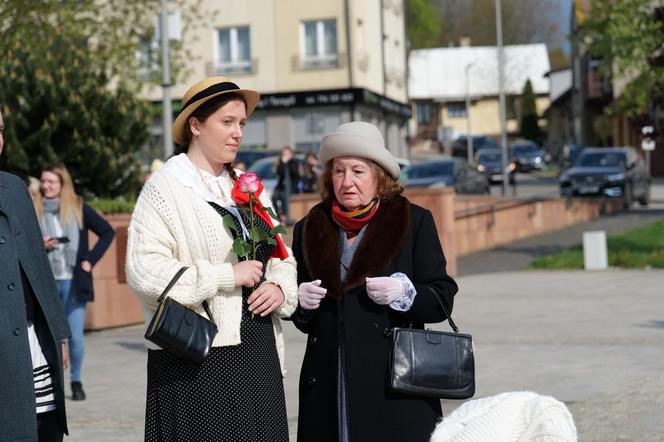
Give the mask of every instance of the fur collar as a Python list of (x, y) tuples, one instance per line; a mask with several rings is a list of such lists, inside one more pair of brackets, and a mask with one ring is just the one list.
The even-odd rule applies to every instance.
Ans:
[(380, 207), (369, 224), (353, 258), (346, 280), (342, 287), (340, 280), (340, 264), (339, 233), (338, 226), (331, 217), (331, 208), (329, 203), (320, 203), (311, 209), (304, 222), (302, 237), (304, 261), (312, 279), (320, 279), (331, 295), (338, 298), (349, 291), (365, 284), (365, 277), (383, 276), (386, 268), (401, 250), (410, 228), (410, 204), (407, 199), (401, 196), (397, 196), (387, 202), (381, 202)]

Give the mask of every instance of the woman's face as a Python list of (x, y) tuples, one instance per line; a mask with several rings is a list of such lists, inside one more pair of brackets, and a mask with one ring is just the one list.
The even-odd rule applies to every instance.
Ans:
[(207, 118), (204, 122), (200, 122), (194, 118), (190, 119), (191, 131), (195, 141), (191, 143), (190, 148), (199, 149), (209, 162), (219, 164), (229, 163), (233, 161), (240, 146), (247, 117), (245, 104), (240, 100), (234, 100), (225, 104)]
[(52, 172), (48, 171), (44, 171), (41, 175), (40, 184), (40, 188), (42, 193), (45, 198), (56, 198), (60, 196), (62, 189), (62, 184), (59, 176)]
[(332, 164), (332, 180), (334, 193), (337, 200), (345, 209), (352, 211), (366, 205), (377, 196), (378, 182), (371, 164), (371, 161), (360, 157), (347, 156), (335, 158)]

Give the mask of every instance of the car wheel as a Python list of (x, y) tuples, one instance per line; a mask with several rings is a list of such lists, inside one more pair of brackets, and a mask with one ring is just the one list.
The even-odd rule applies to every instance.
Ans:
[(625, 183), (624, 189), (623, 202), (623, 207), (625, 210), (629, 210), (632, 204), (633, 200), (632, 187), (630, 183)]
[(650, 199), (650, 187), (649, 182), (646, 186), (643, 197), (638, 200), (640, 205), (645, 207), (649, 205)]

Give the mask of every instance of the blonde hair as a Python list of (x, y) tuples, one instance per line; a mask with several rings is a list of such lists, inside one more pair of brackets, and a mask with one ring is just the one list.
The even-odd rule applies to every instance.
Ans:
[[(81, 197), (76, 194), (71, 177), (66, 167), (62, 164), (55, 164), (44, 167), (43, 172), (50, 172), (58, 176), (61, 184), (60, 203), (60, 221), (64, 224), (68, 224), (71, 220), (72, 213), (73, 214), (80, 230), (83, 226), (82, 205), (83, 201)], [(43, 215), (43, 207), (42, 198), (34, 200), (36, 211), (40, 221)]]

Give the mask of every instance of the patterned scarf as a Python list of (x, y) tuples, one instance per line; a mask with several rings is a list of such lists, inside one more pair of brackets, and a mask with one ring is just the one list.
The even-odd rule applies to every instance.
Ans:
[(378, 210), (380, 201), (379, 198), (374, 198), (365, 206), (353, 211), (348, 211), (341, 206), (335, 198), (332, 203), (332, 217), (335, 222), (345, 230), (348, 239), (355, 237), (359, 232), (373, 217)]

